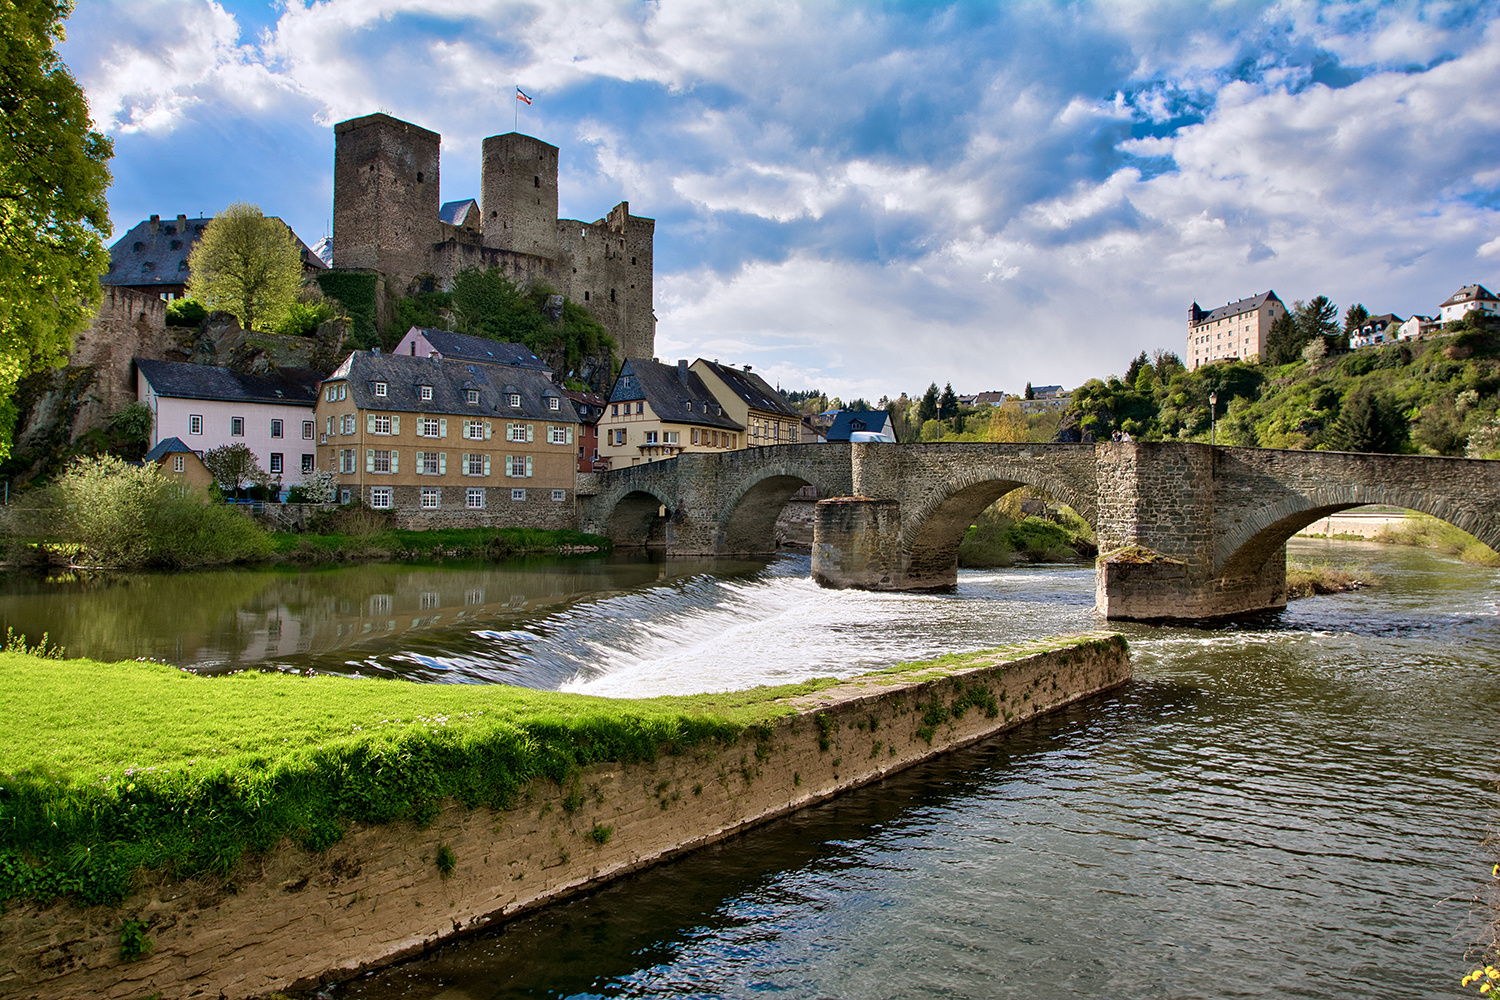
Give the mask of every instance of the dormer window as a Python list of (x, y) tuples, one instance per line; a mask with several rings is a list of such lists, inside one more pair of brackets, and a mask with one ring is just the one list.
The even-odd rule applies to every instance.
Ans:
[(431, 386), (423, 385), (419, 387), (419, 398), (424, 401), (430, 401), (433, 397), (433, 389)]
[(560, 400), (556, 397), (549, 397), (547, 401), (549, 409), (555, 411), (560, 410)]
[(474, 389), (466, 390), (466, 400), (469, 405), (478, 405), (480, 401), (479, 397), (480, 395), (479, 391)]
[(374, 395), (377, 397), (387, 397), (387, 383), (380, 381), (374, 382)]
[(521, 396), (517, 393), (510, 393), (507, 398), (507, 402), (510, 407), (521, 407)]
[(685, 409), (690, 413), (692, 409), (692, 400), (684, 400)]

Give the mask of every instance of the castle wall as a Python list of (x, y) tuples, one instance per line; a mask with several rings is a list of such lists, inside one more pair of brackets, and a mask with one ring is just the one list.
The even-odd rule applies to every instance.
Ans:
[(481, 222), (486, 246), (552, 258), (557, 257), (556, 228), (558, 213), (558, 148), (532, 137), (513, 132), (487, 138), (482, 143)]
[(381, 113), (337, 123), (334, 179), (333, 262), (337, 268), (373, 268), (395, 278), (394, 285), (401, 292), (413, 276), (430, 270), (431, 247), (442, 238), (439, 193), (440, 135)]

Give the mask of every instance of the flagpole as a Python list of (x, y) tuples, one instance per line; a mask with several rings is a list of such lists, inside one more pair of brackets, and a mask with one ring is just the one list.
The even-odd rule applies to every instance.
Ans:
[[(514, 110), (513, 125), (513, 131), (518, 132), (518, 118), (520, 101), (518, 97), (513, 97), (513, 103), (515, 106)], [(517, 95), (520, 91), (518, 83), (516, 86)]]

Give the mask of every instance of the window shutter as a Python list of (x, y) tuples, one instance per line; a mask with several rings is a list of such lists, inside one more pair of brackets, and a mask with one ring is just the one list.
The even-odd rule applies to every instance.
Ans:
[(483, 473), (485, 477), (489, 477), (491, 474), (491, 456), (487, 454), (483, 456)]
[(531, 478), (533, 475), (533, 458), (530, 456), (526, 456), (525, 463), (525, 474), (527, 478)]
[(373, 414), (367, 414), (367, 433), (373, 434), (375, 430), (375, 418)]
[(505, 462), (504, 473), (506, 477), (512, 477), (513, 460), (513, 456), (509, 455), (505, 455)]
[(400, 433), (400, 419), (399, 415), (392, 415), (391, 420), (391, 433), (395, 435)]
[(530, 424), (526, 424), (526, 441), (529, 443), (534, 441), (534, 425)]
[(446, 452), (440, 452), (438, 456), (439, 460), (438, 466), (440, 475), (446, 475)]
[(398, 452), (393, 449), (390, 454), (390, 470), (393, 474), (399, 471), (398, 464)]
[(367, 472), (374, 473), (374, 449), (367, 449), (367, 463), (366, 468)]
[(488, 420), (484, 422), (484, 440), (490, 440), (492, 436), (492, 422)]
[(447, 432), (447, 422), (446, 418), (440, 418), (439, 423), (439, 437), (445, 439)]
[(569, 446), (573, 444), (573, 429), (570, 425), (566, 430), (566, 442)]

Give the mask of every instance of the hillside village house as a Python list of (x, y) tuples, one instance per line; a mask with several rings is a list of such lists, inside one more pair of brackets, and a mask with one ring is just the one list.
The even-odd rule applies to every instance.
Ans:
[(780, 393), (747, 366), (743, 369), (699, 358), (690, 366), (690, 370), (698, 375), (729, 417), (746, 428), (745, 447), (799, 443), (801, 415), (787, 403)]
[(1368, 318), (1360, 327), (1350, 332), (1350, 348), (1356, 348), (1371, 346), (1396, 340), (1404, 321), (1401, 317), (1391, 314), (1385, 314)]
[(178, 438), (170, 437), (159, 442), (144, 456), (143, 465), (155, 464), (163, 475), (181, 484), (187, 489), (204, 490), (213, 482), (213, 477), (198, 454)]
[(1440, 304), (1439, 322), (1446, 324), (1454, 321), (1473, 311), (1479, 311), (1491, 316), (1500, 315), (1500, 299), (1482, 285), (1474, 284), (1464, 286)]
[(351, 354), (324, 382), (317, 401), (316, 420), (323, 466), (333, 473), (341, 501), (357, 498), (375, 510), (393, 510), (401, 527), (516, 526), (547, 528), (572, 527), (576, 522), (576, 442), (579, 420), (569, 400), (555, 387), (545, 371), (362, 351)]
[(731, 450), (742, 446), (745, 427), (726, 414), (721, 403), (683, 359), (674, 367), (650, 359), (630, 358), (625, 361), (610, 394), (607, 410), (599, 419), (600, 457), (616, 469), (673, 457), (683, 453)]
[(226, 368), (136, 358), (138, 399), (152, 412), (151, 447), (175, 437), (200, 457), (210, 450), (224, 445), (243, 444), (254, 454), (260, 468), (286, 487), (298, 484), (317, 467), (314, 412), (319, 374), (310, 370), (285, 368), (260, 376), (237, 373)]
[(608, 466), (602, 462), (599, 450), (598, 422), (608, 405), (606, 398), (596, 393), (563, 388), (563, 395), (572, 401), (574, 408), (580, 419), (577, 454), (579, 472), (606, 471)]
[(853, 410), (845, 409), (838, 412), (826, 435), (827, 442), (897, 442), (894, 426), (886, 410)]
[(1196, 301), (1190, 306), (1187, 350), (1183, 358), (1190, 370), (1212, 362), (1228, 359), (1250, 360), (1264, 355), (1268, 333), (1273, 323), (1288, 311), (1273, 291), (1268, 291), (1205, 312)]
[(1398, 340), (1419, 340), (1437, 331), (1440, 325), (1436, 318), (1428, 316), (1414, 315), (1402, 323), (1397, 333)]

